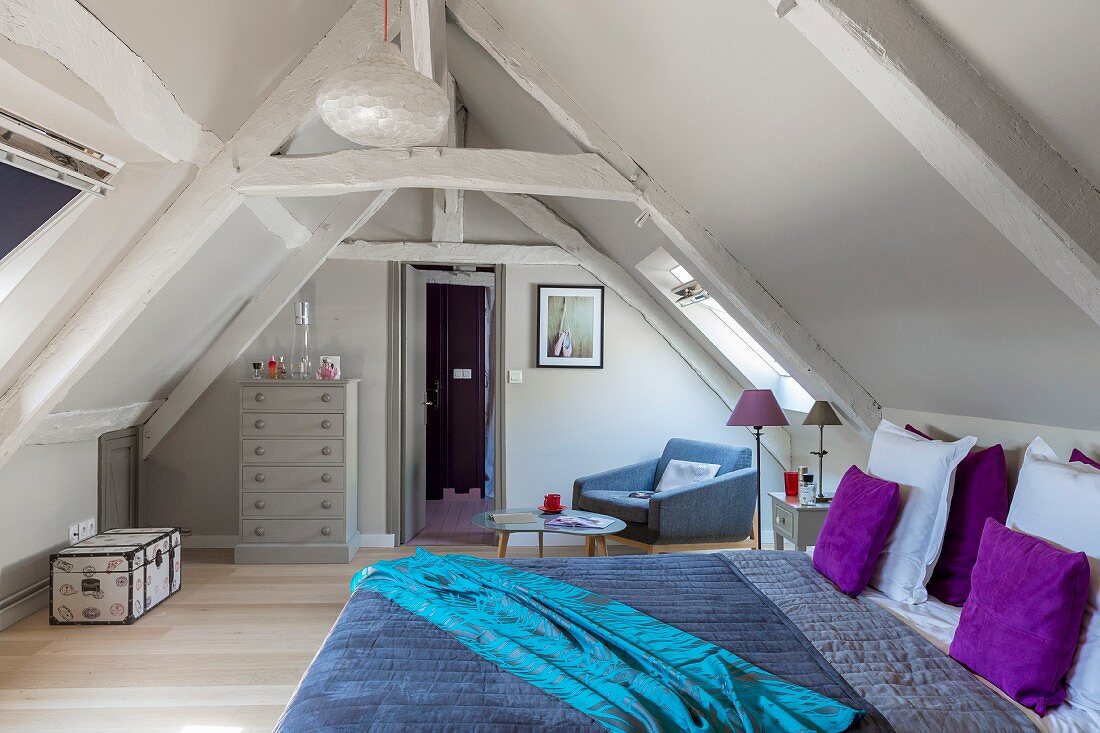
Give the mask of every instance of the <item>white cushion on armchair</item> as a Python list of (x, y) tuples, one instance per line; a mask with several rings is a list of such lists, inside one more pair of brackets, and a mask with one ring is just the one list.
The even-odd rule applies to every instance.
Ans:
[(690, 485), (716, 477), (721, 465), (679, 460), (674, 459), (669, 461), (655, 490), (657, 492), (665, 491)]

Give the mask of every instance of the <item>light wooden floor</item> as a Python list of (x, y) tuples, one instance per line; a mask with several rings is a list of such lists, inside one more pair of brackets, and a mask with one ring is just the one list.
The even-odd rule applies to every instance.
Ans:
[[(404, 555), (414, 549), (361, 550), (353, 563), (346, 565), (233, 565), (228, 550), (185, 550), (182, 590), (131, 626), (48, 626), (46, 611), (39, 612), (0, 633), (0, 732), (38, 732), (244, 733), (270, 731), (347, 598), (349, 580), (356, 570), (376, 560)], [(494, 546), (446, 547), (438, 551), (496, 557)], [(547, 554), (582, 555), (583, 544), (574, 547), (547, 547)], [(509, 556), (534, 556), (536, 548), (515, 547)], [(630, 552), (627, 547), (608, 543), (612, 554)]]

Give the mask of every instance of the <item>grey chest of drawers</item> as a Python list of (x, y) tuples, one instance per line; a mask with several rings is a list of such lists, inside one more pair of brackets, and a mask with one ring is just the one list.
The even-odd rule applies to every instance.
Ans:
[(316, 381), (249, 380), (240, 382), (239, 403), (240, 482), (239, 487), (240, 541), (235, 550), (236, 563), (348, 563), (360, 546), (357, 524), (357, 430), (358, 380)]

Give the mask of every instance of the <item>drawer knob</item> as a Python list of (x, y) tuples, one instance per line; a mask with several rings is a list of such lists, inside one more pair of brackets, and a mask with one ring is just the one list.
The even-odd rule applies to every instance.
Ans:
[(321, 476), (321, 481), (326, 483), (331, 482), (332, 478), (331, 474), (327, 473), (323, 473)]
[(321, 506), (322, 508), (327, 510), (332, 508), (332, 503), (331, 501), (326, 499), (321, 502)]
[(782, 516), (778, 516), (780, 517), (777, 517), (777, 522), (782, 525), (786, 523), (786, 517)]
[(322, 455), (328, 456), (332, 454), (332, 449), (328, 446), (324, 446), (321, 450)]
[(265, 393), (256, 393), (255, 398), (254, 396), (255, 401), (259, 402), (263, 402), (266, 398), (264, 394)]
[(321, 422), (321, 425), (322, 429), (330, 429), (332, 425), (331, 421), (326, 419)]
[(330, 527), (325, 526), (321, 530), (321, 534), (326, 537), (331, 535), (332, 531)]
[(257, 473), (254, 478), (257, 483), (261, 483), (265, 481), (267, 479), (266, 478), (265, 474), (261, 473)]
[(254, 502), (255, 508), (260, 510), (265, 509), (266, 503), (263, 499), (259, 499)]
[(264, 536), (265, 532), (264, 528), (261, 526), (255, 528), (254, 533), (256, 536), (260, 536), (260, 537)]
[(265, 454), (265, 448), (262, 446), (257, 446), (254, 451), (256, 455), (261, 456)]
[(254, 424), (255, 428), (258, 429), (263, 429), (265, 426), (265, 422), (261, 419), (257, 419)]
[(332, 399), (332, 395), (328, 393), (323, 393), (321, 397), (322, 402), (329, 403)]

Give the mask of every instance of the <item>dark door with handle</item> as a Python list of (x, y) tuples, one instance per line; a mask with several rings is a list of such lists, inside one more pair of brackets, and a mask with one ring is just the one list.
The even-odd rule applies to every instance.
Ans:
[(443, 499), (443, 488), (453, 488), (460, 494), (472, 489), (483, 493), (485, 483), (486, 393), (486, 287), (429, 283), (427, 287), (427, 333), (424, 401), (426, 408), (426, 499)]

